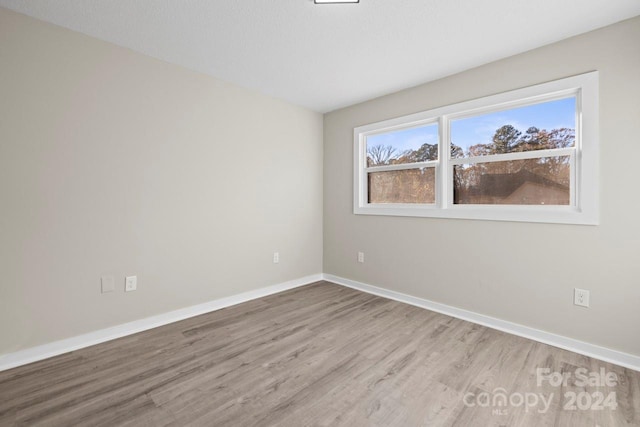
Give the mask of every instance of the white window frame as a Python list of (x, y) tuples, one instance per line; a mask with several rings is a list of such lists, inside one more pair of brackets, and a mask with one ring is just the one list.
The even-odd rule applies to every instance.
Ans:
[[(598, 71), (584, 74), (430, 110), (354, 128), (354, 214), (445, 218), (597, 225), (599, 220), (599, 134)], [(521, 152), (477, 157), (450, 158), (450, 121), (456, 119), (570, 97), (576, 97), (575, 146), (570, 148)], [(482, 162), (517, 160), (550, 156), (570, 156), (571, 176), (570, 206), (548, 205), (473, 205), (453, 204), (453, 169), (455, 165)], [(366, 136), (424, 125), (437, 122), (439, 126), (438, 160), (421, 163), (367, 167)], [(435, 168), (435, 181), (436, 195), (434, 204), (368, 204), (367, 174), (375, 171), (398, 170), (424, 167)]]

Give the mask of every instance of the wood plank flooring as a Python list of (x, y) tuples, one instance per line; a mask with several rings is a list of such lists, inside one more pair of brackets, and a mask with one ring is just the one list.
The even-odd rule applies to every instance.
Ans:
[[(325, 282), (320, 282), (0, 373), (0, 425), (97, 426), (504, 426), (640, 426), (640, 373), (436, 313)], [(582, 407), (586, 405), (585, 391), (594, 401), (615, 391), (617, 408), (564, 410), (566, 392), (582, 393)], [(614, 387), (580, 386), (574, 374), (578, 368), (616, 373), (617, 383)], [(566, 385), (537, 384), (536, 368), (572, 374)], [(536, 406), (519, 403), (518, 394), (532, 403), (534, 393), (550, 401), (547, 411), (539, 400)], [(502, 393), (510, 399), (503, 407), (495, 396)]]

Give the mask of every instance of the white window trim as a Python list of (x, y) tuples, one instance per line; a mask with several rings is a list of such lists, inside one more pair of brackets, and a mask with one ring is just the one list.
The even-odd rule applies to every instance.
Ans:
[[(469, 219), (595, 225), (599, 222), (599, 128), (598, 71), (576, 76), (413, 114), (354, 128), (354, 214)], [(571, 155), (571, 194), (572, 206), (494, 205), (453, 205), (453, 164), (467, 163), (471, 160), (496, 161), (543, 157), (546, 150), (507, 154), (477, 158), (450, 159), (449, 121), (453, 119), (567, 97), (576, 95), (576, 139), (575, 148), (552, 150), (554, 155)], [(440, 139), (438, 160), (425, 163), (382, 166), (366, 168), (366, 137), (374, 134), (423, 125), (435, 122), (439, 124)], [(367, 204), (367, 172), (409, 169), (417, 167), (433, 167), (436, 173), (436, 199), (434, 204)]]

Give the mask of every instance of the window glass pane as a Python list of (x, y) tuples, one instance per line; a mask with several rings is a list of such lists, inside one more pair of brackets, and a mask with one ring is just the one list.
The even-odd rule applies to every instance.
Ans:
[(423, 168), (421, 169), (412, 169), (392, 171), (374, 172), (368, 174), (368, 202), (376, 204), (393, 203), (404, 203), (431, 204), (435, 203), (435, 168)]
[(559, 156), (533, 159), (484, 163), (467, 164), (454, 166), (454, 204), (535, 205), (570, 205), (570, 156)]
[(412, 163), (437, 160), (438, 152), (438, 143), (439, 139), (437, 122), (429, 125), (392, 131), (390, 132), (367, 136), (366, 140), (367, 160), (367, 167), (375, 166)]
[(480, 115), (451, 121), (451, 144), (452, 158), (456, 158), (548, 149), (571, 147), (575, 145), (575, 125), (576, 103), (575, 97), (563, 99)]

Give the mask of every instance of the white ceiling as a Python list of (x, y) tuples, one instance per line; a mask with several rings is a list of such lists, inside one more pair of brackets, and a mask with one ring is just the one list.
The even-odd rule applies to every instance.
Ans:
[(321, 112), (325, 112), (429, 81), (597, 28), (640, 14), (640, 0), (360, 0), (359, 4), (335, 5), (314, 5), (312, 0), (0, 0), (0, 5), (134, 50), (158, 58)]

